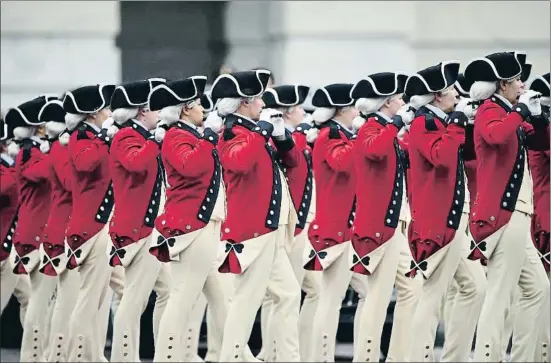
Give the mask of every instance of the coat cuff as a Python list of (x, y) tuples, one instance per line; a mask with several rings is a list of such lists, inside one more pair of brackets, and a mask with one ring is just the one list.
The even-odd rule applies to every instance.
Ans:
[(449, 120), (448, 124), (455, 124), (465, 129), (468, 123), (468, 118), (465, 114), (465, 113), (457, 111), (453, 111), (455, 112), (450, 113), (448, 118)]
[(298, 125), (295, 130), (304, 134), (305, 136), (307, 132), (312, 126), (310, 124), (306, 123), (302, 123)]
[(254, 126), (253, 132), (255, 132), (263, 136), (267, 142), (269, 140), (272, 134), (274, 127), (271, 123), (264, 121), (259, 121), (255, 127)]
[(107, 129), (103, 128), (102, 128), (100, 132), (96, 135), (96, 138), (102, 141), (108, 145), (110, 145), (112, 140), (112, 138), (108, 136), (107, 135)]
[(286, 152), (292, 149), (295, 145), (295, 143), (290, 133), (286, 132), (285, 135), (280, 136), (276, 137), (272, 137), (272, 139), (278, 151), (282, 152)]
[(513, 112), (516, 112), (520, 114), (523, 119), (523, 120), (528, 121), (531, 115), (531, 113), (527, 106), (528, 105), (526, 105), (522, 103), (517, 103), (513, 108)]

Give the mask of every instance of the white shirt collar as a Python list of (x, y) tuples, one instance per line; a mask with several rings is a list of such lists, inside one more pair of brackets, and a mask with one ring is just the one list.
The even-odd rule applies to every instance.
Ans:
[(193, 129), (198, 131), (199, 130), (198, 126), (197, 126), (190, 122), (186, 120), (181, 120), (179, 121), (186, 125), (192, 128)]
[(236, 112), (233, 113), (233, 114), (239, 117), (243, 118), (252, 122), (256, 124), (258, 122), (256, 121), (255, 121), (250, 118)]
[(0, 156), (3, 160), (7, 162), (10, 166), (13, 166), (15, 161), (14, 160), (13, 158), (6, 153), (1, 153)]
[(101, 130), (99, 127), (94, 124), (87, 121), (84, 121), (84, 123), (88, 125), (98, 132), (102, 131)]
[(494, 93), (494, 97), (498, 98), (502, 101), (508, 106), (510, 107), (508, 108), (512, 108), (513, 106), (507, 99), (500, 95), (496, 93), (495, 95)]
[(388, 116), (382, 112), (378, 111), (375, 113), (382, 118), (388, 123), (392, 123), (392, 119)]
[(433, 112), (440, 118), (444, 121), (447, 117), (447, 115), (444, 111), (434, 105), (428, 104), (424, 106), (426, 107)]
[(354, 131), (345, 126), (340, 122), (334, 119), (332, 119), (333, 121), (339, 125), (344, 129), (350, 132), (350, 133), (354, 134)]

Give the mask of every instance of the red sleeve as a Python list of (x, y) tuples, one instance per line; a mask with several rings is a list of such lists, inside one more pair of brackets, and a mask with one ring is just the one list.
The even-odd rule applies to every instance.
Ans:
[(56, 174), (64, 189), (68, 191), (72, 190), (70, 169), (69, 164), (69, 157), (67, 147), (65, 146), (58, 145), (59, 149), (57, 153), (50, 155), (56, 159), (52, 161), (53, 168)]
[(141, 173), (147, 170), (149, 163), (159, 155), (159, 146), (154, 142), (148, 139), (144, 145), (142, 136), (137, 136), (121, 130), (117, 134), (111, 145), (111, 153), (116, 153), (119, 157), (119, 161), (124, 168), (130, 172), (135, 173)]
[(242, 133), (240, 132), (233, 138), (222, 143), (219, 149), (221, 162), (225, 169), (234, 173), (247, 173), (254, 167), (258, 160), (259, 155), (264, 151), (264, 147), (266, 140), (262, 135), (253, 132)]
[(72, 136), (68, 146), (69, 148), (70, 155), (73, 161), (75, 169), (80, 172), (94, 171), (108, 154), (108, 146), (103, 141), (94, 138), (94, 136), (91, 132), (87, 132), (88, 138), (78, 140), (78, 130)]
[(346, 172), (350, 171), (353, 166), (353, 160), (352, 153), (355, 142), (355, 139), (345, 141), (341, 138), (336, 139), (332, 139), (328, 138), (325, 142), (326, 153), (325, 154), (325, 159), (331, 169), (340, 172)]
[(195, 177), (204, 174), (207, 170), (211, 169), (213, 164), (212, 155), (213, 144), (203, 139), (198, 140), (194, 137), (190, 135), (186, 135), (185, 132), (175, 132), (170, 138), (166, 137), (162, 148), (163, 158), (181, 174), (191, 177)]
[(22, 166), (20, 176), (32, 182), (40, 182), (49, 178), (50, 174), (50, 168), (51, 164), (49, 155), (42, 154), (37, 148), (31, 148), (31, 156), (29, 160), (24, 164)]
[(13, 173), (8, 170), (3, 170), (1, 175), (0, 173), (0, 195), (5, 195), (9, 196), (17, 190), (17, 185), (15, 175), (15, 173)]
[(376, 161), (384, 159), (390, 152), (394, 150), (394, 145), (393, 140), (397, 137), (398, 129), (392, 125), (387, 125), (381, 128), (378, 124), (376, 125), (369, 121), (360, 129), (356, 143), (356, 149), (365, 157)]
[(427, 131), (423, 122), (413, 122), (410, 131), (410, 139), (411, 145), (418, 149), (425, 159), (435, 167), (442, 167), (455, 166), (454, 164), (457, 159), (458, 147), (465, 142), (465, 133), (463, 128), (454, 124), (449, 124), (445, 130)]
[(478, 110), (475, 123), (480, 126), (477, 127), (482, 138), (490, 145), (499, 145), (507, 143), (510, 138), (516, 133), (523, 120), (523, 118), (519, 112), (512, 112), (503, 117), (503, 109), (497, 105), (486, 106), (482, 113)]

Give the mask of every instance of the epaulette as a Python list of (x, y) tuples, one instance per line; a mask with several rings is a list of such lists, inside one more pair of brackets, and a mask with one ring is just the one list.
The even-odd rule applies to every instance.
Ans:
[(223, 134), (223, 138), (225, 141), (230, 140), (235, 137), (235, 135), (232, 130), (234, 122), (234, 120), (233, 118), (225, 122), (225, 126)]
[(87, 128), (85, 124), (82, 124), (77, 127), (77, 140), (88, 139), (90, 139), (88, 135), (87, 134)]
[(340, 128), (337, 124), (333, 123), (328, 127), (330, 128), (329, 135), (329, 139), (337, 139), (341, 138), (341, 137), (339, 132)]

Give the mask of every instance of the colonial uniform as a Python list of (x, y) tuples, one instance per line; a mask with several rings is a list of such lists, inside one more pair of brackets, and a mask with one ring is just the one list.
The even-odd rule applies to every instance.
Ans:
[[(506, 310), (511, 301), (513, 290), (519, 284), (522, 292), (519, 303), (520, 309), (515, 327), (514, 344), (518, 344), (517, 359), (528, 361), (534, 358), (538, 331), (531, 326), (533, 321), (539, 321), (541, 308), (549, 291), (549, 283), (534, 246), (529, 237), (530, 215), (532, 211), (531, 180), (527, 169), (525, 135), (520, 125), (531, 116), (532, 100), (512, 106), (506, 99), (496, 94), (483, 102), (477, 112), (475, 120), (474, 141), (478, 163), (477, 194), (471, 216), (470, 228), (472, 236), (470, 259), (488, 258), (487, 274), (488, 289), (480, 317), (476, 339), (475, 361), (495, 361), (501, 358), (501, 338)], [(513, 79), (521, 74), (521, 65), (513, 53), (496, 53), (473, 61), (465, 68), (465, 77), (474, 81), (492, 81)]]
[(401, 153), (403, 169), (405, 177), (404, 190), (402, 196), (402, 203), (399, 216), (398, 230), (405, 236), (400, 252), (400, 256), (396, 276), (395, 286), (397, 295), (393, 315), (393, 326), (386, 358), (385, 362), (402, 362), (407, 361), (407, 355), (411, 338), (411, 326), (420, 293), (422, 285), (422, 277), (419, 276), (413, 279), (405, 275), (409, 272), (412, 257), (407, 240), (407, 228), (411, 220), (411, 213), (409, 205), (410, 201), (410, 188), (407, 187), (411, 182), (410, 176), (411, 174), (408, 151), (409, 135), (408, 124), (398, 134), (398, 141)]
[[(308, 360), (319, 361), (334, 361), (336, 336), (338, 325), (340, 308), (350, 283), (358, 293), (361, 300), (356, 310), (360, 312), (366, 290), (367, 278), (358, 274), (354, 280), (349, 264), (350, 243), (351, 237), (350, 228), (354, 218), (356, 180), (353, 159), (353, 150), (355, 135), (336, 121), (330, 119), (322, 121), (313, 151), (313, 164), (316, 192), (316, 215), (309, 227), (308, 234), (309, 242), (304, 251), (304, 267), (311, 271), (322, 271), (319, 301), (312, 328), (313, 338), (312, 355)], [(317, 90), (313, 95), (312, 104), (317, 107), (335, 108), (352, 106), (354, 100), (349, 96), (353, 84), (333, 84)], [(359, 314), (356, 314), (358, 320), (355, 319), (355, 336), (359, 326)]]
[[(291, 194), (298, 219), (295, 229), (293, 246), (289, 256), (293, 270), (299, 284), (306, 295), (301, 308), (299, 318), (299, 346), (301, 359), (305, 360), (312, 355), (312, 325), (319, 298), (320, 274), (312, 271), (305, 270), (303, 266), (303, 254), (308, 242), (308, 232), (309, 226), (315, 215), (315, 184), (313, 178), (312, 155), (312, 147), (307, 143), (306, 136), (307, 132), (312, 126), (308, 123), (304, 122), (295, 127), (287, 125), (287, 129), (291, 134), (295, 143), (295, 147), (301, 151), (302, 155), (296, 167), (285, 169)], [(309, 91), (309, 87), (296, 85), (285, 85), (267, 89), (263, 96), (266, 108), (289, 108), (301, 105), (305, 100)], [(272, 306), (273, 302), (268, 293), (262, 305), (262, 318), (261, 322), (263, 347), (259, 356), (263, 357), (265, 361), (272, 361), (276, 360), (271, 342), (273, 341), (268, 333), (268, 328), (273, 326), (268, 317), (272, 315)]]
[[(164, 205), (165, 174), (160, 157), (160, 148), (153, 135), (136, 119), (115, 120), (114, 131), (120, 127), (111, 140), (110, 149), (110, 169), (114, 193), (117, 197), (117, 208), (109, 224), (109, 233), (111, 241), (108, 245), (107, 254), (111, 266), (122, 266), (125, 270), (125, 280), (123, 296), (115, 316), (111, 360), (121, 362), (134, 361), (139, 358), (139, 348), (140, 318), (147, 305), (151, 291), (155, 286), (157, 280), (162, 279), (168, 280), (168, 274), (159, 261), (148, 252), (153, 238), (152, 232), (158, 212)], [(137, 109), (147, 106), (149, 94), (154, 87), (165, 82), (159, 78), (128, 83), (118, 86), (113, 93), (110, 106), (112, 112), (122, 108)], [(155, 311), (161, 321), (165, 305), (155, 304)], [(169, 291), (156, 291), (161, 301), (166, 302), (161, 296)], [(168, 281), (162, 285), (167, 286)]]
[[(235, 288), (225, 325), (220, 361), (242, 361), (244, 348), (249, 338), (257, 312), (267, 291), (274, 299), (272, 324), (276, 324), (273, 342), (278, 361), (300, 361), (298, 342), (298, 321), (300, 305), (300, 288), (294, 275), (288, 255), (291, 249), (296, 222), (296, 214), (287, 182), (282, 169), (297, 166), (302, 155), (289, 133), (272, 137), (275, 125), (262, 120), (257, 122), (236, 113), (231, 113), (225, 117), (224, 135), (217, 146), (227, 188), (228, 217), (222, 226), (220, 265), (219, 272), (235, 274)], [(214, 83), (212, 90), (212, 99), (258, 97), (264, 93), (271, 73), (265, 70), (257, 70), (220, 75)]]
[[(14, 160), (6, 153), (0, 154), (0, 199), (2, 202), (0, 208), (0, 240), (2, 244), (0, 248), (0, 315), (8, 303), (13, 293), (20, 303), (20, 321), (23, 326), (30, 292), (30, 283), (27, 275), (19, 275), (14, 273), (8, 258), (12, 248), (14, 235), (17, 222), (17, 212), (19, 204), (16, 171), (14, 167)], [(0, 120), (0, 140), (3, 148), (13, 137), (13, 127), (9, 127), (3, 120)]]
[[(461, 152), (461, 147), (464, 143), (464, 129), (467, 124), (467, 118), (463, 112), (454, 112), (448, 116), (440, 109), (431, 105), (426, 105), (419, 108), (411, 125), (409, 139), (409, 155), (411, 167), (411, 198), (412, 220), (407, 234), (413, 258), (409, 275), (421, 274), (424, 279), (422, 290), (413, 324), (413, 337), (410, 348), (411, 352), (408, 358), (412, 361), (433, 361), (433, 347), (440, 314), (440, 302), (447, 290), (449, 284), (457, 273), (466, 236), (467, 219), (461, 213), (464, 205), (465, 191), (464, 163)], [(414, 96), (424, 96), (446, 90), (454, 84), (458, 76), (459, 62), (449, 61), (422, 70), (408, 79), (406, 87), (406, 94)], [(476, 323), (476, 316), (470, 318)], [(459, 309), (453, 313), (458, 314)]]
[(49, 99), (45, 96), (41, 96), (9, 110), (6, 116), (6, 122), (13, 127), (16, 134), (17, 128), (25, 128), (29, 131), (28, 137), (17, 141), (20, 146), (15, 165), (19, 192), (18, 224), (15, 230), (14, 243), (11, 256), (12, 265), (16, 274), (28, 274), (31, 282), (31, 295), (25, 320), (21, 351), (21, 361), (41, 361), (45, 359), (43, 355), (46, 347), (49, 323), (47, 319), (47, 311), (50, 298), (55, 288), (56, 279), (52, 277), (41, 274), (38, 269), (39, 257), (39, 248), (42, 241), (43, 230), (48, 219), (50, 202), (50, 190), (49, 175), (50, 161), (48, 156), (42, 154), (39, 149), (41, 140), (32, 134), (30, 127), (36, 127), (42, 123), (37, 119), (41, 108)]
[[(532, 239), (537, 249), (542, 263), (547, 273), (549, 274), (550, 268), (550, 176), (549, 137), (549, 116), (550, 114), (549, 105), (545, 106), (542, 103), (542, 114), (539, 118), (539, 122), (534, 122), (534, 131), (544, 137), (546, 148), (528, 148), (528, 159), (533, 183), (534, 213), (532, 217), (531, 230)], [(551, 331), (550, 322), (551, 318), (549, 315), (551, 309), (550, 304), (550, 298), (548, 297), (543, 309), (543, 315), (541, 321), (540, 333), (538, 338), (534, 360), (537, 362), (549, 362), (550, 358), (550, 337)], [(530, 88), (542, 94), (542, 100), (546, 98), (549, 103), (550, 91), (550, 74), (548, 73), (537, 78), (531, 83)]]
[[(98, 315), (98, 309), (108, 291), (111, 272), (105, 252), (109, 243), (108, 224), (114, 205), (114, 198), (108, 159), (108, 144), (110, 140), (106, 135), (105, 130), (83, 120), (72, 130), (69, 145), (69, 167), (72, 186), (73, 212), (66, 231), (66, 243), (67, 269), (78, 269), (80, 277), (80, 289), (69, 325), (68, 361), (98, 361), (102, 356), (100, 337), (97, 328), (101, 330)], [(99, 85), (82, 87), (66, 93), (62, 107), (67, 113), (85, 116), (99, 111), (108, 106), (115, 85)]]
[[(398, 131), (405, 125), (401, 117), (397, 115), (392, 118), (374, 109), (372, 113), (360, 116), (366, 121), (359, 129), (353, 152), (357, 180), (356, 187), (356, 216), (352, 229), (351, 270), (366, 276), (371, 292), (366, 299), (361, 316), (358, 340), (354, 342), (354, 361), (376, 361), (380, 355), (380, 342), (388, 305), (391, 298), (400, 258), (400, 253), (407, 245), (406, 239), (399, 227), (399, 218), (404, 198), (405, 171), (403, 154), (400, 149), (397, 137)], [(352, 99), (386, 99), (403, 92), (407, 76), (387, 72), (374, 74), (358, 82), (351, 91)], [(366, 188), (366, 186), (378, 185), (377, 190)]]

